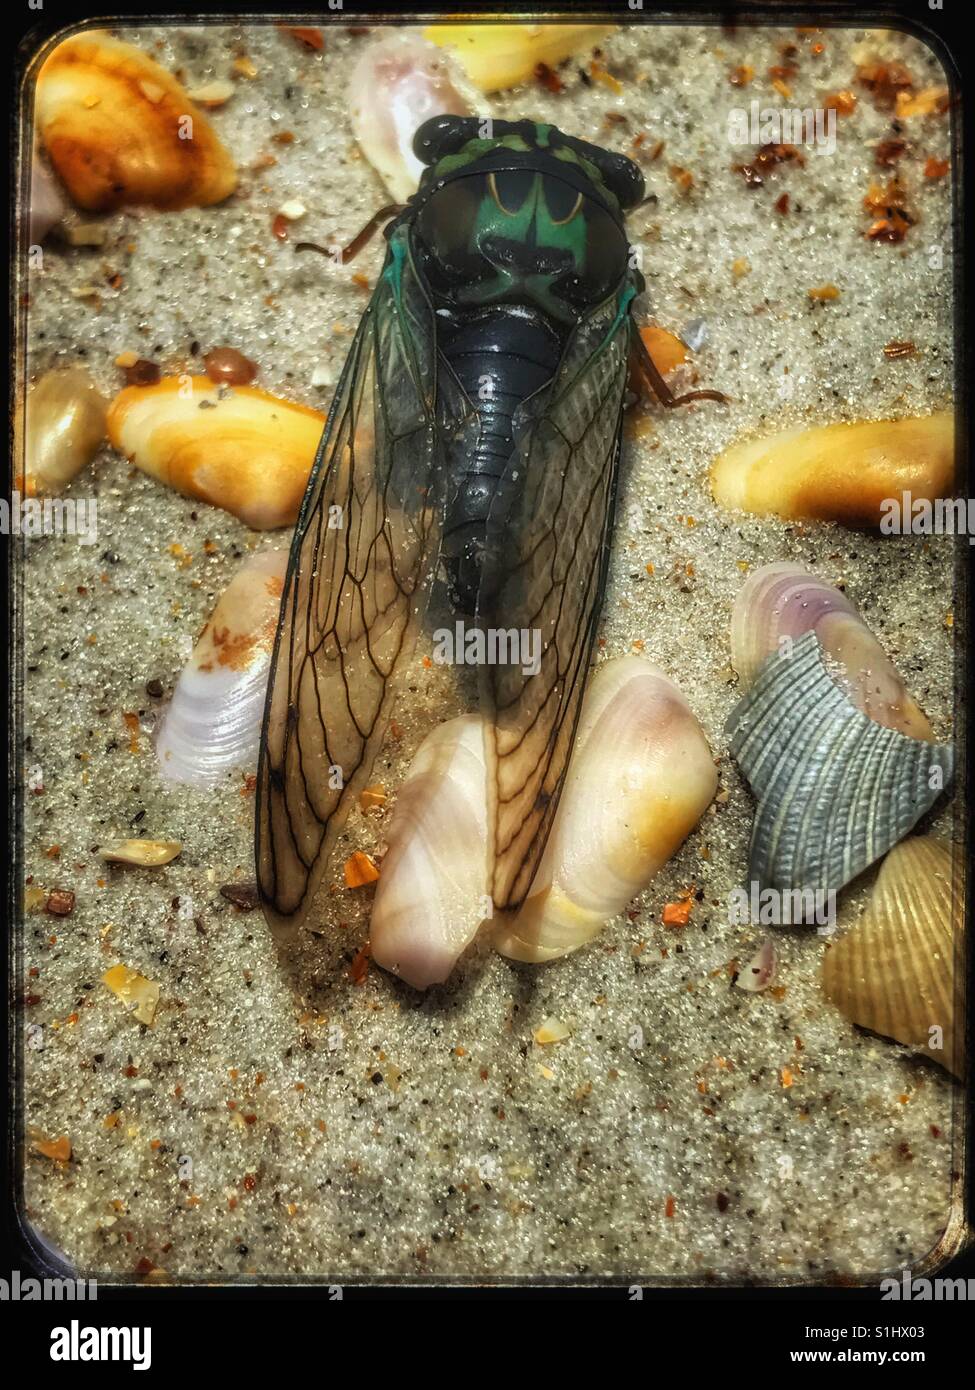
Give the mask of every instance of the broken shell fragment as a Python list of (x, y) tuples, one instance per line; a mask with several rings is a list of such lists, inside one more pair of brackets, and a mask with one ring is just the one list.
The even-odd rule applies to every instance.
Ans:
[(160, 995), (160, 986), (139, 973), (120, 963), (108, 970), (102, 977), (102, 981), (116, 996), (137, 1021), (148, 1026), (152, 1026)]
[(852, 1023), (919, 1050), (961, 1078), (964, 1073), (964, 891), (961, 856), (953, 854), (949, 845), (934, 838), (921, 836), (907, 839), (892, 850), (882, 866), (865, 913), (845, 935), (829, 945), (823, 960), (822, 983), (826, 995)]
[(105, 438), (107, 403), (97, 390), (88, 372), (81, 367), (55, 369), (46, 372), (28, 393), (23, 414), (27, 424), (23, 431), (23, 486), (25, 494), (48, 496), (58, 494), (90, 461)]
[(810, 518), (840, 522), (850, 526), (879, 527), (885, 515), (884, 503), (909, 491), (914, 499), (932, 501), (951, 495), (954, 488), (954, 415), (948, 411), (917, 418), (836, 424), (808, 429), (798, 429), (734, 445), (718, 458), (711, 470), (711, 487), (716, 502), (726, 508), (789, 519)]
[(727, 727), (731, 748), (758, 802), (750, 844), (750, 878), (763, 889), (808, 890), (819, 896), (837, 892), (905, 836), (937, 799), (953, 774), (953, 748), (899, 732), (863, 714), (831, 674), (814, 627), (788, 646), (767, 657), (751, 689), (732, 712)]
[(115, 39), (101, 30), (76, 34), (56, 46), (39, 70), (35, 91), (35, 119), (47, 154), (75, 204), (82, 209), (104, 211), (127, 205), (149, 205), (166, 210), (219, 203), (233, 192), (237, 182), (234, 163), (207, 120), (174, 77), (135, 46)]
[(577, 738), (548, 844), (526, 901), (516, 913), (499, 923), (493, 943), (499, 952), (513, 959), (538, 963), (559, 958), (588, 942), (640, 892), (677, 850), (705, 812), (717, 789), (717, 772), (704, 734), (678, 687), (657, 668), (635, 655), (604, 663), (593, 676), (584, 701)]
[(156, 751), (161, 774), (167, 779), (200, 787), (215, 785), (234, 769), (255, 767), (270, 663), (288, 555), (284, 551), (258, 554), (244, 562), (218, 601), (178, 681), (156, 736)]
[(108, 408), (108, 432), (111, 444), (145, 472), (184, 494), (226, 509), (254, 529), (271, 529), (294, 523), (326, 420), (320, 412), (279, 398), (252, 386), (217, 387), (204, 376), (165, 377), (153, 385), (124, 388)]
[(102, 848), (99, 855), (104, 861), (145, 867), (161, 867), (171, 862), (181, 853), (182, 847), (181, 842), (141, 839), (129, 839)]
[(736, 985), (746, 992), (758, 993), (769, 987), (775, 978), (776, 960), (774, 945), (770, 938), (766, 940), (749, 962), (738, 974), (735, 981)]
[(482, 717), (469, 714), (449, 721), (435, 728), (419, 748), (395, 803), (388, 829), (388, 849), (377, 886), (370, 927), (372, 959), (419, 990), (444, 981), (490, 912), (488, 869), (487, 781)]
[(926, 716), (908, 692), (904, 681), (848, 597), (807, 570), (787, 562), (769, 564), (752, 572), (741, 588), (734, 606), (731, 631), (732, 663), (746, 689), (753, 684), (766, 657), (777, 651), (788, 652), (796, 640), (809, 630), (814, 631), (834, 677), (855, 706), (877, 722), (911, 737), (934, 741), (934, 736)]
[(469, 78), (482, 93), (491, 93), (515, 86), (532, 78), (539, 64), (553, 68), (569, 57), (592, 51), (616, 27), (612, 25), (525, 25), (521, 24), (485, 25), (450, 24), (430, 26), (424, 30), (424, 38), (453, 52)]
[(35, 148), (31, 164), (29, 196), (29, 237), (32, 247), (42, 243), (50, 230), (64, 218), (68, 209), (60, 188), (45, 162)]
[(369, 46), (354, 67), (349, 87), (353, 130), (360, 147), (396, 202), (403, 203), (416, 191), (423, 165), (413, 152), (413, 134), (426, 119), (437, 114), (472, 114), (474, 93), (460, 90), (466, 86), (449, 56), (437, 46), (409, 32), (396, 32)]

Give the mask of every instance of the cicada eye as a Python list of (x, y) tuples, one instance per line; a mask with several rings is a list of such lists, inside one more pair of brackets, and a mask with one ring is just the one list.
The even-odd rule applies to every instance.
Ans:
[(486, 181), (482, 176), (454, 179), (435, 193), (422, 207), (417, 218), (415, 231), (416, 243), (428, 277), (436, 290), (477, 278), (484, 273), (484, 263), (475, 246), (475, 230), (478, 213), (486, 193)]

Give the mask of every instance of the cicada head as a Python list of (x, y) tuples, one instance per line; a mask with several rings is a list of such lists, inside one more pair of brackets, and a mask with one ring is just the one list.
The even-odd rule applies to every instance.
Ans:
[(414, 135), (414, 152), (426, 165), (414, 203), (413, 246), (433, 292), (449, 307), (482, 306), (499, 303), (533, 303), (563, 322), (578, 319), (619, 290), (628, 273), (630, 256), (623, 215), (643, 198), (643, 176), (633, 161), (566, 134), (549, 125), (444, 115), (428, 119)]

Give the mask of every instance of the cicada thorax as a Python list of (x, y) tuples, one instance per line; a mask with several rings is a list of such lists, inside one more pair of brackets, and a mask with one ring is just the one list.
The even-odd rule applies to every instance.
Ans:
[(440, 118), (448, 152), (425, 173), (410, 231), (413, 254), (429, 288), (436, 311), (438, 354), (443, 368), (457, 379), (476, 411), (477, 429), (456, 441), (448, 461), (450, 478), (441, 549), (452, 604), (459, 613), (473, 616), (478, 606), (487, 519), (505, 500), (498, 484), (513, 459), (518, 408), (554, 380), (569, 338), (581, 319), (620, 290), (628, 274), (628, 246), (618, 196), (603, 182), (595, 165), (577, 151), (588, 148), (543, 125), (496, 123), (496, 139), (474, 138), (453, 151), (464, 120)]

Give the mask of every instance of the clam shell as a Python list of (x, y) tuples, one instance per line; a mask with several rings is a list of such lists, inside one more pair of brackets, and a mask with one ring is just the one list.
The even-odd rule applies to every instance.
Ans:
[(746, 688), (753, 683), (765, 659), (775, 651), (787, 652), (797, 638), (809, 630), (815, 631), (832, 676), (857, 707), (875, 721), (913, 737), (935, 741), (928, 719), (907, 691), (906, 684), (848, 596), (799, 566), (786, 562), (767, 565), (752, 572), (740, 590), (734, 606), (731, 629), (732, 662)]
[(175, 78), (135, 46), (117, 40), (102, 31), (90, 31), (67, 38), (53, 50), (38, 72), (35, 90), (35, 120), (47, 154), (75, 204), (82, 209), (104, 211), (127, 205), (148, 204), (165, 210), (218, 203), (232, 193), (237, 183), (234, 163), (207, 120)]
[(181, 853), (182, 845), (177, 841), (163, 841), (143, 839), (128, 839), (101, 848), (100, 856), (105, 862), (119, 863), (143, 867), (161, 867), (173, 861)]
[(426, 119), (437, 114), (473, 114), (471, 95), (458, 89), (463, 86), (447, 53), (413, 33), (399, 31), (369, 45), (353, 69), (349, 89), (352, 129), (366, 157), (379, 174), (395, 202), (404, 203), (417, 189), (423, 165), (413, 152), (413, 134)]
[(107, 403), (96, 388), (88, 372), (81, 367), (52, 369), (41, 377), (27, 395), (25, 412), (18, 412), (18, 431), (23, 428), (24, 466), (24, 491), (30, 495), (57, 495), (90, 461), (105, 438)]
[(161, 774), (167, 779), (200, 787), (214, 785), (235, 769), (256, 766), (258, 747), (272, 650), (280, 607), (287, 556), (284, 551), (258, 554), (244, 563), (219, 600), (178, 680), (171, 702), (164, 713), (156, 737), (156, 751)]
[(953, 774), (953, 748), (913, 738), (879, 724), (856, 707), (830, 676), (814, 629), (797, 638), (787, 653), (777, 652), (767, 658), (752, 688), (733, 711), (727, 726), (731, 748), (758, 801), (750, 845), (750, 875), (761, 887), (836, 892), (902, 839), (937, 799)]
[(638, 894), (681, 845), (705, 811), (717, 788), (717, 773), (705, 736), (678, 687), (661, 671), (640, 657), (628, 656), (603, 664), (592, 678), (584, 700), (576, 741), (549, 841), (527, 899), (517, 914), (499, 920), (494, 939), (495, 949), (513, 959), (538, 963), (561, 957), (588, 942)]
[(521, 24), (483, 25), (450, 24), (430, 26), (424, 30), (424, 37), (438, 45), (452, 50), (468, 77), (482, 93), (492, 93), (532, 79), (540, 62), (553, 68), (569, 57), (592, 51), (617, 26), (611, 25), (527, 25)]
[(490, 911), (488, 892), (488, 843), (486, 770), (483, 719), (476, 714), (456, 718), (437, 727), (421, 744), (397, 797), (387, 835), (389, 849), (383, 861), (370, 923), (371, 954), (374, 961), (420, 990), (444, 981)]
[(736, 444), (720, 456), (712, 467), (711, 484), (715, 500), (725, 508), (785, 518), (811, 518), (836, 521), (852, 526), (879, 527), (884, 517), (883, 502), (908, 490), (914, 498), (932, 500), (951, 495), (954, 488), (954, 415), (949, 411), (927, 416), (894, 420), (834, 424), (810, 429), (795, 429), (761, 439)]
[(882, 867), (864, 916), (845, 935), (829, 945), (821, 967), (824, 993), (851, 1022), (923, 1052), (960, 1078), (964, 1075), (964, 893), (961, 858), (944, 842), (924, 836), (908, 839), (891, 851)]
[(254, 529), (271, 529), (295, 522), (326, 419), (321, 413), (249, 386), (219, 387), (203, 376), (163, 377), (156, 385), (125, 387), (111, 404), (107, 424), (110, 442), (139, 468), (184, 494), (225, 509)]

